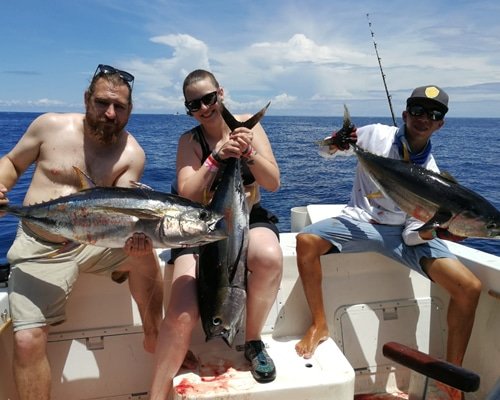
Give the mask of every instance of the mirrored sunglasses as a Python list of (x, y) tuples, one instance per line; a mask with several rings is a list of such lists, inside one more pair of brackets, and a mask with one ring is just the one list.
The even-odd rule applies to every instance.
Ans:
[(121, 70), (115, 68), (111, 66), (102, 64), (99, 64), (96, 69), (95, 73), (94, 74), (94, 78), (99, 75), (109, 75), (118, 74), (121, 79), (125, 82), (129, 83), (131, 87), (132, 88), (134, 80), (135, 79), (133, 75), (128, 72)]
[(408, 107), (408, 111), (411, 116), (416, 117), (422, 116), (426, 114), (428, 118), (434, 121), (438, 121), (443, 120), (443, 119), (445, 115), (446, 114), (441, 111), (437, 110), (429, 110), (424, 107), (420, 105), (412, 105)]
[(206, 106), (207, 107), (211, 106), (216, 103), (217, 99), (218, 92), (216, 90), (205, 95), (200, 98), (188, 101), (185, 101), (185, 105), (187, 109), (191, 112), (195, 112), (201, 109), (202, 104)]

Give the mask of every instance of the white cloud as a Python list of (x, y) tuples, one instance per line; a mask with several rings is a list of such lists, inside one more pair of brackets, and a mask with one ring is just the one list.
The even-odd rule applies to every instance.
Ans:
[(341, 46), (333, 46), (319, 45), (302, 33), (296, 33), (286, 42), (263, 42), (254, 44), (250, 47), (256, 50), (255, 54), (263, 57), (267, 60), (273, 60), (280, 64), (284, 62), (295, 63), (330, 64), (345, 64), (347, 60), (351, 61), (366, 58), (362, 53), (354, 52)]
[(182, 93), (181, 86), (184, 78), (192, 69), (205, 68), (213, 71), (219, 81), (226, 89), (227, 101), (234, 107), (235, 111), (241, 111), (272, 99), (276, 110), (286, 110), (290, 107), (297, 106), (297, 99), (316, 99), (347, 94), (344, 78), (355, 64), (346, 64), (343, 60), (350, 60), (351, 63), (366, 64), (366, 55), (352, 51), (341, 45), (332, 47), (318, 44), (303, 34), (294, 34), (289, 40), (282, 42), (260, 42), (234, 50), (210, 50), (208, 45), (202, 41), (186, 34), (155, 36), (150, 41), (172, 48), (168, 56), (151, 60), (134, 60), (126, 67), (142, 78), (143, 85), (136, 83), (136, 109), (152, 107), (155, 102), (174, 111)]
[[(323, 115), (341, 112), (343, 102), (353, 103), (353, 113), (360, 115), (378, 115), (387, 112), (386, 96), (366, 17), (369, 11), (388, 86), (396, 108), (400, 109), (412, 88), (425, 83), (437, 84), (453, 92), (451, 115), (456, 111), (476, 115), (492, 111), (491, 117), (500, 114), (492, 103), (500, 101), (499, 91), (487, 89), (500, 81), (500, 28), (497, 23), (500, 5), (490, 1), (461, 2), (421, 0), (419, 6), (399, 0), (380, 2), (360, 0), (355, 5), (339, 1), (295, 0), (284, 2), (255, 1), (213, 2), (209, 8), (178, 0), (150, 0), (147, 7), (140, 7), (139, 0), (131, 0), (133, 5), (125, 8), (116, 0), (101, 4), (96, 1), (93, 8), (69, 6), (62, 10), (77, 18), (59, 18), (75, 25), (71, 32), (85, 32), (91, 22), (94, 29), (86, 35), (55, 35), (52, 31), (32, 30), (25, 17), (16, 21), (19, 30), (32, 35), (18, 43), (16, 37), (6, 45), (3, 53), (7, 62), (0, 74), (3, 104), (12, 99), (23, 99), (22, 104), (33, 103), (49, 94), (68, 103), (81, 105), (82, 75), (86, 84), (97, 59), (128, 69), (136, 76), (134, 99), (136, 112), (175, 112), (183, 109), (181, 85), (185, 76), (195, 68), (205, 68), (214, 72), (238, 111), (247, 111), (272, 99), (274, 104), (269, 113)], [(49, 6), (37, 12), (36, 18), (46, 27), (55, 22), (52, 10)], [(12, 80), (12, 71), (26, 72), (26, 46), (30, 47), (30, 74), (25, 73)], [(54, 84), (53, 65), (66, 65), (57, 75), (57, 84)], [(467, 105), (467, 90), (474, 87), (474, 102)], [(9, 24), (2, 24), (0, 32), (9, 38)]]

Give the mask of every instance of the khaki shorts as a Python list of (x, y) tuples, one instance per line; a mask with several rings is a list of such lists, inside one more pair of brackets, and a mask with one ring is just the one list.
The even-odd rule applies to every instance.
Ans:
[(7, 254), (7, 258), (11, 266), (11, 272), (8, 283), (10, 308), (14, 331), (57, 324), (65, 321), (65, 306), (69, 295), (80, 272), (92, 273), (111, 276), (113, 272), (123, 264), (127, 257), (123, 249), (112, 249), (82, 244), (68, 251), (61, 254), (56, 253), (63, 245), (42, 240), (21, 223), (19, 225), (15, 239)]

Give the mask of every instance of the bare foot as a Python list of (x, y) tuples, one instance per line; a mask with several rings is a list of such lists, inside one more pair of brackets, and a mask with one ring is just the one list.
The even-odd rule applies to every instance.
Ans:
[(186, 355), (182, 364), (182, 368), (188, 369), (192, 370), (197, 368), (198, 364), (198, 360), (191, 350), (188, 350), (187, 354)]
[(301, 340), (296, 344), (295, 348), (298, 355), (306, 359), (311, 358), (319, 344), (328, 339), (329, 335), (328, 328), (326, 327), (317, 328), (315, 325), (311, 325)]

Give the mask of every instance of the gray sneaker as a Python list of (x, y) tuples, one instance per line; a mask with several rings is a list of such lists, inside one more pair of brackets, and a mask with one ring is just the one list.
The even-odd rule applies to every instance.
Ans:
[(249, 341), (245, 343), (245, 348), (244, 353), (247, 360), (251, 362), (251, 372), (255, 380), (260, 383), (267, 383), (273, 381), (276, 377), (276, 369), (273, 361), (266, 351), (264, 343), (260, 340), (253, 341)]

